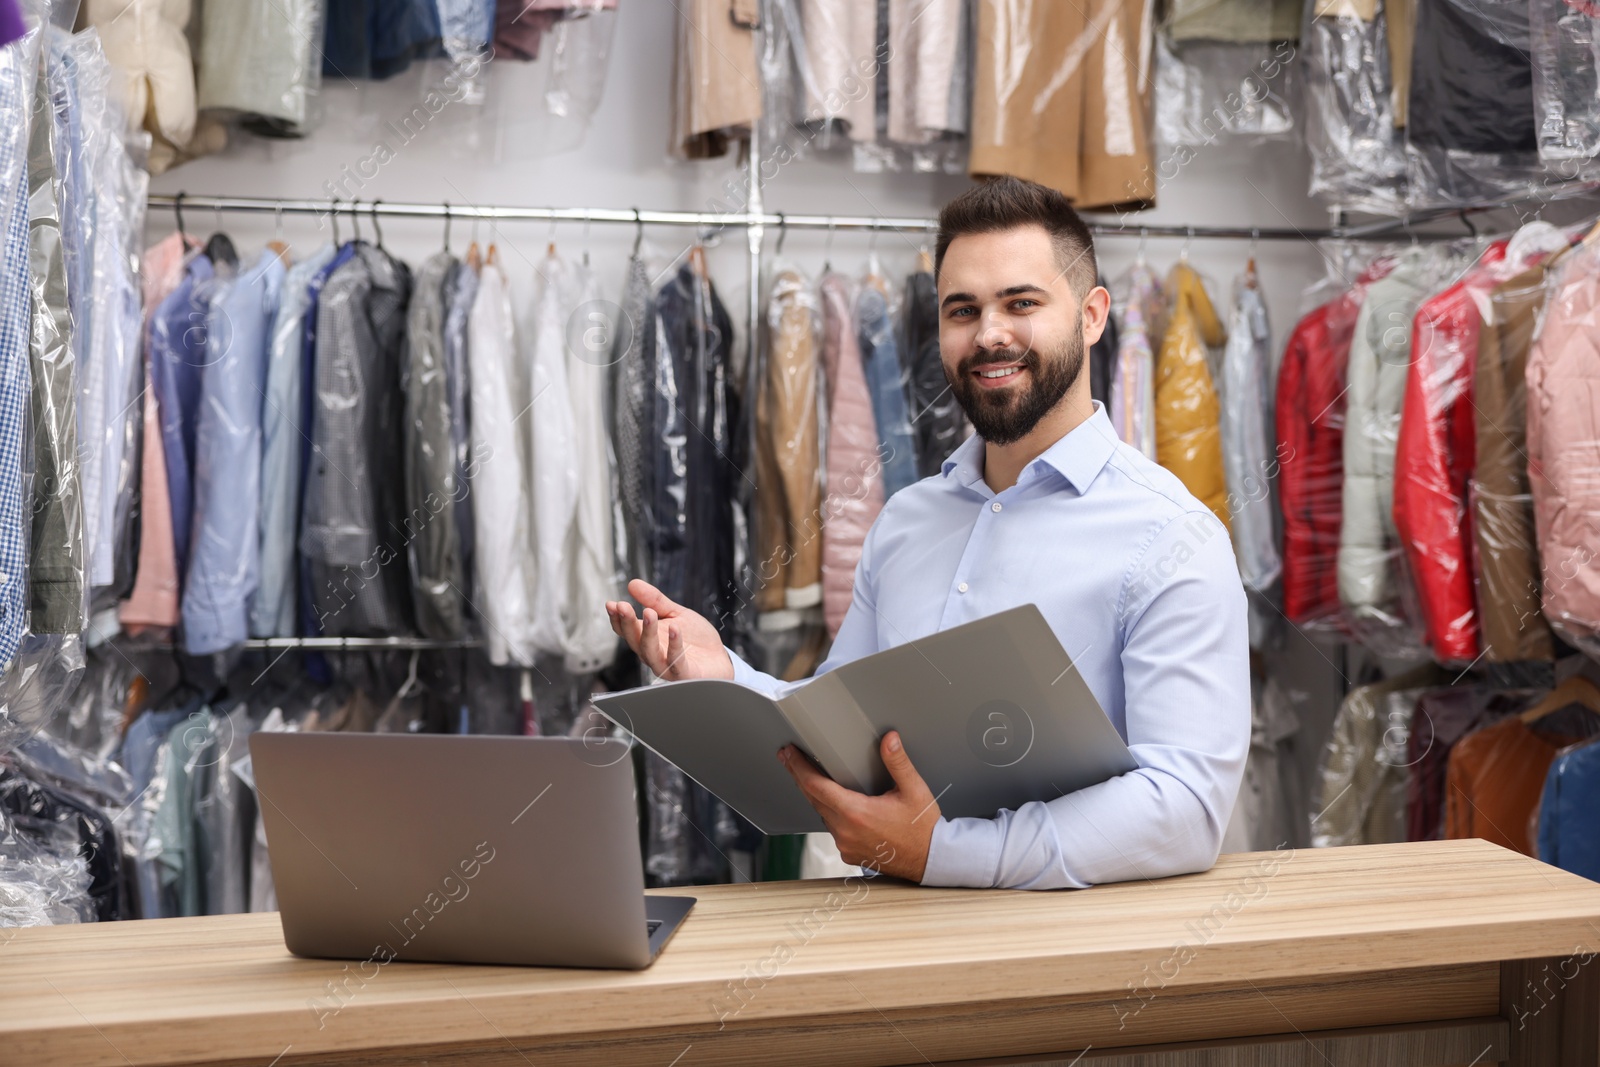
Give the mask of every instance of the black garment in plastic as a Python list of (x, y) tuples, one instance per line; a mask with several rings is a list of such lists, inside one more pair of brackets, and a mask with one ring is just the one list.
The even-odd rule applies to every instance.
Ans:
[(940, 352), (936, 283), (932, 272), (917, 272), (908, 276), (903, 310), (905, 343), (902, 354), (909, 368), (908, 402), (915, 438), (918, 478), (938, 474), (943, 462), (965, 438), (966, 418), (945, 374)]
[(122, 855), (119, 840), (107, 814), (53, 786), (33, 780), (9, 768), (0, 768), (0, 806), (18, 832), (50, 849), (65, 839), (76, 838), (80, 855), (86, 863), (90, 877), (89, 894), (96, 920), (107, 921), (133, 917), (128, 899), (129, 885), (122, 869)]
[(1533, 105), (1528, 6), (1515, 0), (1417, 0), (1407, 130), (1409, 143), (1477, 153), (1536, 152), (1538, 140)]
[(639, 577), (649, 580), (653, 574), (655, 456), (658, 437), (656, 429), (656, 305), (650, 272), (641, 258), (631, 259), (622, 297), (622, 327), (616, 331), (608, 387), (608, 415), (615, 459), (616, 496), (620, 530), (614, 542), (624, 580)]
[(732, 322), (711, 284), (685, 265), (657, 293), (658, 334), (663, 346), (656, 356), (656, 422), (653, 502), (656, 534), (654, 544), (655, 583), (673, 600), (701, 613), (722, 631), (730, 631), (738, 605), (735, 550), (735, 504), (742, 436), (739, 400), (731, 379)]

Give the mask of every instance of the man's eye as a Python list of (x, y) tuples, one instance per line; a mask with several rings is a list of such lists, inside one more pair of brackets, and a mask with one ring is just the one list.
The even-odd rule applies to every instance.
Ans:
[(1013, 303), (1013, 308), (1024, 308), (1030, 306), (1036, 305), (1038, 302), (1032, 299), (1024, 298)]
[(954, 309), (950, 313), (950, 317), (961, 317), (974, 311), (974, 309), (970, 307), (959, 307)]

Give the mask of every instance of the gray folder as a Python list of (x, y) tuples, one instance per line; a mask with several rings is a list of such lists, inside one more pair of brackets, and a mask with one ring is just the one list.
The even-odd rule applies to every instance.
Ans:
[(899, 730), (910, 759), (936, 797), (944, 817), (989, 817), (1033, 800), (1047, 801), (1133, 770), (1136, 763), (1035, 604), (1026, 604), (855, 660), (809, 680), (778, 701), (728, 680), (702, 679), (657, 684), (593, 697), (596, 708), (768, 834), (821, 831), (825, 825), (775, 756), (783, 744), (794, 743), (837, 783), (874, 796), (893, 786), (877, 752), (880, 739), (889, 729)]

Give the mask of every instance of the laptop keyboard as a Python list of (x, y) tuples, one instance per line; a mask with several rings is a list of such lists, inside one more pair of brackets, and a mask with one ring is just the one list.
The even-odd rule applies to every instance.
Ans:
[(662, 925), (662, 920), (650, 919), (647, 922), (647, 936), (653, 936)]

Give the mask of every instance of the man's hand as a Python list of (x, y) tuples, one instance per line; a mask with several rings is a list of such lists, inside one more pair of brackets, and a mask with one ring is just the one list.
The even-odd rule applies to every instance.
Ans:
[(606, 609), (613, 631), (623, 638), (656, 677), (672, 681), (697, 678), (733, 679), (732, 662), (714, 626), (701, 615), (673, 602), (652, 584), (636, 578), (628, 583), (628, 592), (640, 602), (643, 612), (643, 621), (635, 615), (632, 604), (625, 601), (606, 601)]
[(880, 754), (896, 785), (882, 796), (868, 796), (851, 790), (826, 777), (793, 745), (786, 746), (777, 754), (815, 809), (819, 812), (844, 861), (920, 883), (926, 866), (933, 828), (942, 815), (935, 798), (907, 757), (897, 731), (889, 731), (880, 742)]

